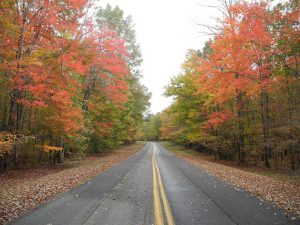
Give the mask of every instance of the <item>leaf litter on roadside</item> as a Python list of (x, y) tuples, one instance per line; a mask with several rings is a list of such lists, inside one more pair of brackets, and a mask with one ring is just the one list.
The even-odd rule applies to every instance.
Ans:
[[(287, 213), (291, 213), (300, 216), (300, 180), (298, 179), (294, 180), (290, 179), (281, 179), (275, 176), (274, 177), (252, 172), (245, 171), (241, 169), (213, 162), (203, 158), (201, 156), (197, 157), (193, 156), (194, 157), (178, 153), (177, 154), (179, 157), (202, 169), (206, 171), (210, 174), (217, 177), (222, 180), (234, 186), (236, 190), (242, 189), (254, 194), (262, 200), (266, 200), (272, 202), (276, 205), (281, 208)], [(292, 219), (296, 217), (291, 217)]]

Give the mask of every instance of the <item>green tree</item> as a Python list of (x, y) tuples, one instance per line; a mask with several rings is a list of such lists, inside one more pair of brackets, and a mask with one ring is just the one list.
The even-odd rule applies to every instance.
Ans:
[(139, 68), (142, 62), (142, 57), (140, 47), (137, 42), (134, 27), (131, 16), (125, 17), (123, 11), (117, 6), (113, 7), (108, 4), (105, 8), (100, 8), (97, 13), (97, 22), (99, 27), (105, 27), (113, 30), (124, 40), (129, 53), (129, 56), (126, 60), (131, 76), (127, 76), (127, 82), (129, 86), (127, 103), (126, 102), (124, 111), (120, 112), (117, 116), (122, 124), (116, 132), (119, 133), (125, 143), (129, 143), (136, 140), (140, 139), (142, 134), (142, 128), (144, 117), (144, 113), (149, 109), (151, 95), (145, 86), (141, 84), (140, 80), (141, 76), (140, 70)]
[(161, 115), (162, 114), (158, 113), (154, 115), (152, 114), (147, 115), (144, 122), (144, 134), (143, 139), (147, 141), (159, 141), (161, 136)]

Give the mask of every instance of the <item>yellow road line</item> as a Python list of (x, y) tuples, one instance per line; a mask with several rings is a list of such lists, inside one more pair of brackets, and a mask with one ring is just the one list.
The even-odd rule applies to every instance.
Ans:
[[(161, 177), (155, 154), (156, 150), (156, 147), (153, 143), (153, 149), (152, 164), (155, 168), (153, 174), (155, 174), (155, 179), (159, 178), (158, 179), (158, 183), (159, 189), (163, 204), (165, 214), (167, 222), (168, 225), (175, 225), (174, 219), (173, 218), (172, 213), (164, 187)], [(155, 225), (157, 225), (156, 223)], [(155, 208), (154, 209), (155, 211)]]
[(160, 174), (159, 169), (155, 158), (155, 162), (158, 175), (158, 179), (159, 183), (160, 191), (163, 203), (165, 213), (168, 225), (175, 225), (174, 220), (173, 218), (171, 209), (165, 191)]
[[(153, 195), (154, 201), (153, 199), (154, 205), (154, 219), (155, 225), (164, 225), (162, 212), (161, 203), (159, 195), (159, 192), (157, 180), (157, 175), (155, 169), (155, 162), (154, 164), (155, 157), (153, 153), (152, 157), (152, 161), (153, 177)], [(154, 149), (153, 150), (154, 152)]]

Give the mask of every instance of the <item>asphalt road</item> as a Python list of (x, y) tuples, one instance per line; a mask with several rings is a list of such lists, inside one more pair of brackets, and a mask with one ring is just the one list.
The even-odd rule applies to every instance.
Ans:
[(300, 220), (293, 220), (283, 215), (281, 210), (269, 203), (263, 202), (246, 192), (236, 189), (201, 170), (196, 168), (175, 156), (156, 143), (147, 143), (140, 151), (125, 161), (95, 177), (88, 182), (73, 189), (59, 196), (55, 199), (39, 207), (15, 221), (13, 225), (117, 225), (148, 225), (152, 224), (159, 225), (165, 224), (172, 225), (220, 225), (243, 224), (247, 225), (300, 224)]

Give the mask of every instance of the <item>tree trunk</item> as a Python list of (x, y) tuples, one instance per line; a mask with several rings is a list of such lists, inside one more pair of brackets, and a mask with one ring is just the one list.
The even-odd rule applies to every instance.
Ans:
[(40, 150), (39, 158), (39, 162), (41, 162), (43, 157), (43, 152), (44, 151)]
[(295, 163), (296, 161), (294, 149), (290, 149), (290, 154), (291, 168), (294, 172), (295, 169)]
[[(286, 79), (287, 98), (288, 100), (288, 117), (286, 123), (290, 123), (291, 121), (296, 120), (298, 111), (297, 110), (297, 102), (294, 100), (298, 99), (295, 97), (295, 92), (293, 89), (292, 85), (289, 84), (289, 79)], [(295, 153), (291, 152), (291, 169), (294, 170), (295, 170), (295, 164), (298, 162), (300, 165), (299, 155), (297, 152), (297, 161), (296, 158)], [(292, 136), (291, 134), (288, 135)], [(293, 150), (294, 149), (290, 150), (293, 151)], [(292, 137), (291, 138), (292, 140)]]
[(262, 105), (262, 116), (263, 132), (263, 136), (264, 154), (264, 159), (265, 165), (268, 169), (269, 168), (271, 167), (270, 162), (271, 153), (271, 149), (268, 142), (269, 142), (269, 107), (268, 94), (267, 90), (263, 88), (261, 91)]
[(53, 164), (56, 164), (57, 159), (56, 161), (57, 157), (57, 155), (55, 151), (51, 151), (53, 152), (51, 154), (53, 158), (52, 161), (53, 159)]
[(95, 86), (96, 81), (96, 77), (93, 72), (93, 69), (91, 69), (90, 75), (87, 81), (87, 84), (86, 89), (84, 95), (83, 101), (82, 108), (83, 113), (86, 113), (88, 110), (88, 102), (91, 97), (92, 94)]
[(18, 154), (17, 143), (14, 142), (13, 145), (13, 156), (12, 161), (15, 167), (17, 164), (17, 158)]
[(0, 173), (4, 171), (6, 171), (9, 161), (8, 163), (9, 157), (8, 152), (6, 152), (1, 156), (0, 157)]
[(245, 162), (244, 145), (244, 133), (243, 116), (243, 103), (242, 94), (239, 89), (235, 92), (237, 93), (236, 97), (237, 103), (237, 110), (238, 128), (238, 146), (237, 144), (238, 149), (239, 161), (240, 164), (244, 164)]
[(58, 163), (63, 163), (64, 161), (64, 150), (60, 151), (58, 153)]
[[(17, 117), (20, 113), (18, 109), (20, 109), (19, 105), (20, 105), (17, 101), (20, 97), (21, 95), (19, 90), (15, 89), (13, 89), (10, 95), (10, 108), (8, 125), (8, 129), (10, 132), (14, 132), (17, 128)], [(19, 70), (21, 66), (21, 62), (23, 58), (24, 48), (24, 43), (25, 27), (27, 16), (25, 6), (25, 1), (23, 2), (22, 11), (22, 15), (18, 15), (19, 17), (22, 16), (22, 25), (20, 29), (20, 34), (18, 42), (18, 46), (16, 54), (17, 67), (16, 70), (16, 76), (18, 76), (20, 72)]]
[(4, 106), (2, 119), (1, 123), (2, 121), (1, 128), (2, 130), (6, 130), (7, 128), (7, 116), (9, 109), (8, 104), (9, 106), (8, 101), (8, 97), (5, 97), (4, 103), (3, 106)]
[(15, 131), (15, 127), (16, 127), (15, 123), (17, 114), (17, 100), (19, 95), (19, 91), (15, 89), (16, 90), (12, 90), (10, 98), (10, 108), (8, 122), (8, 130), (11, 132)]
[(0, 156), (0, 173), (4, 171), (4, 157), (2, 156)]

